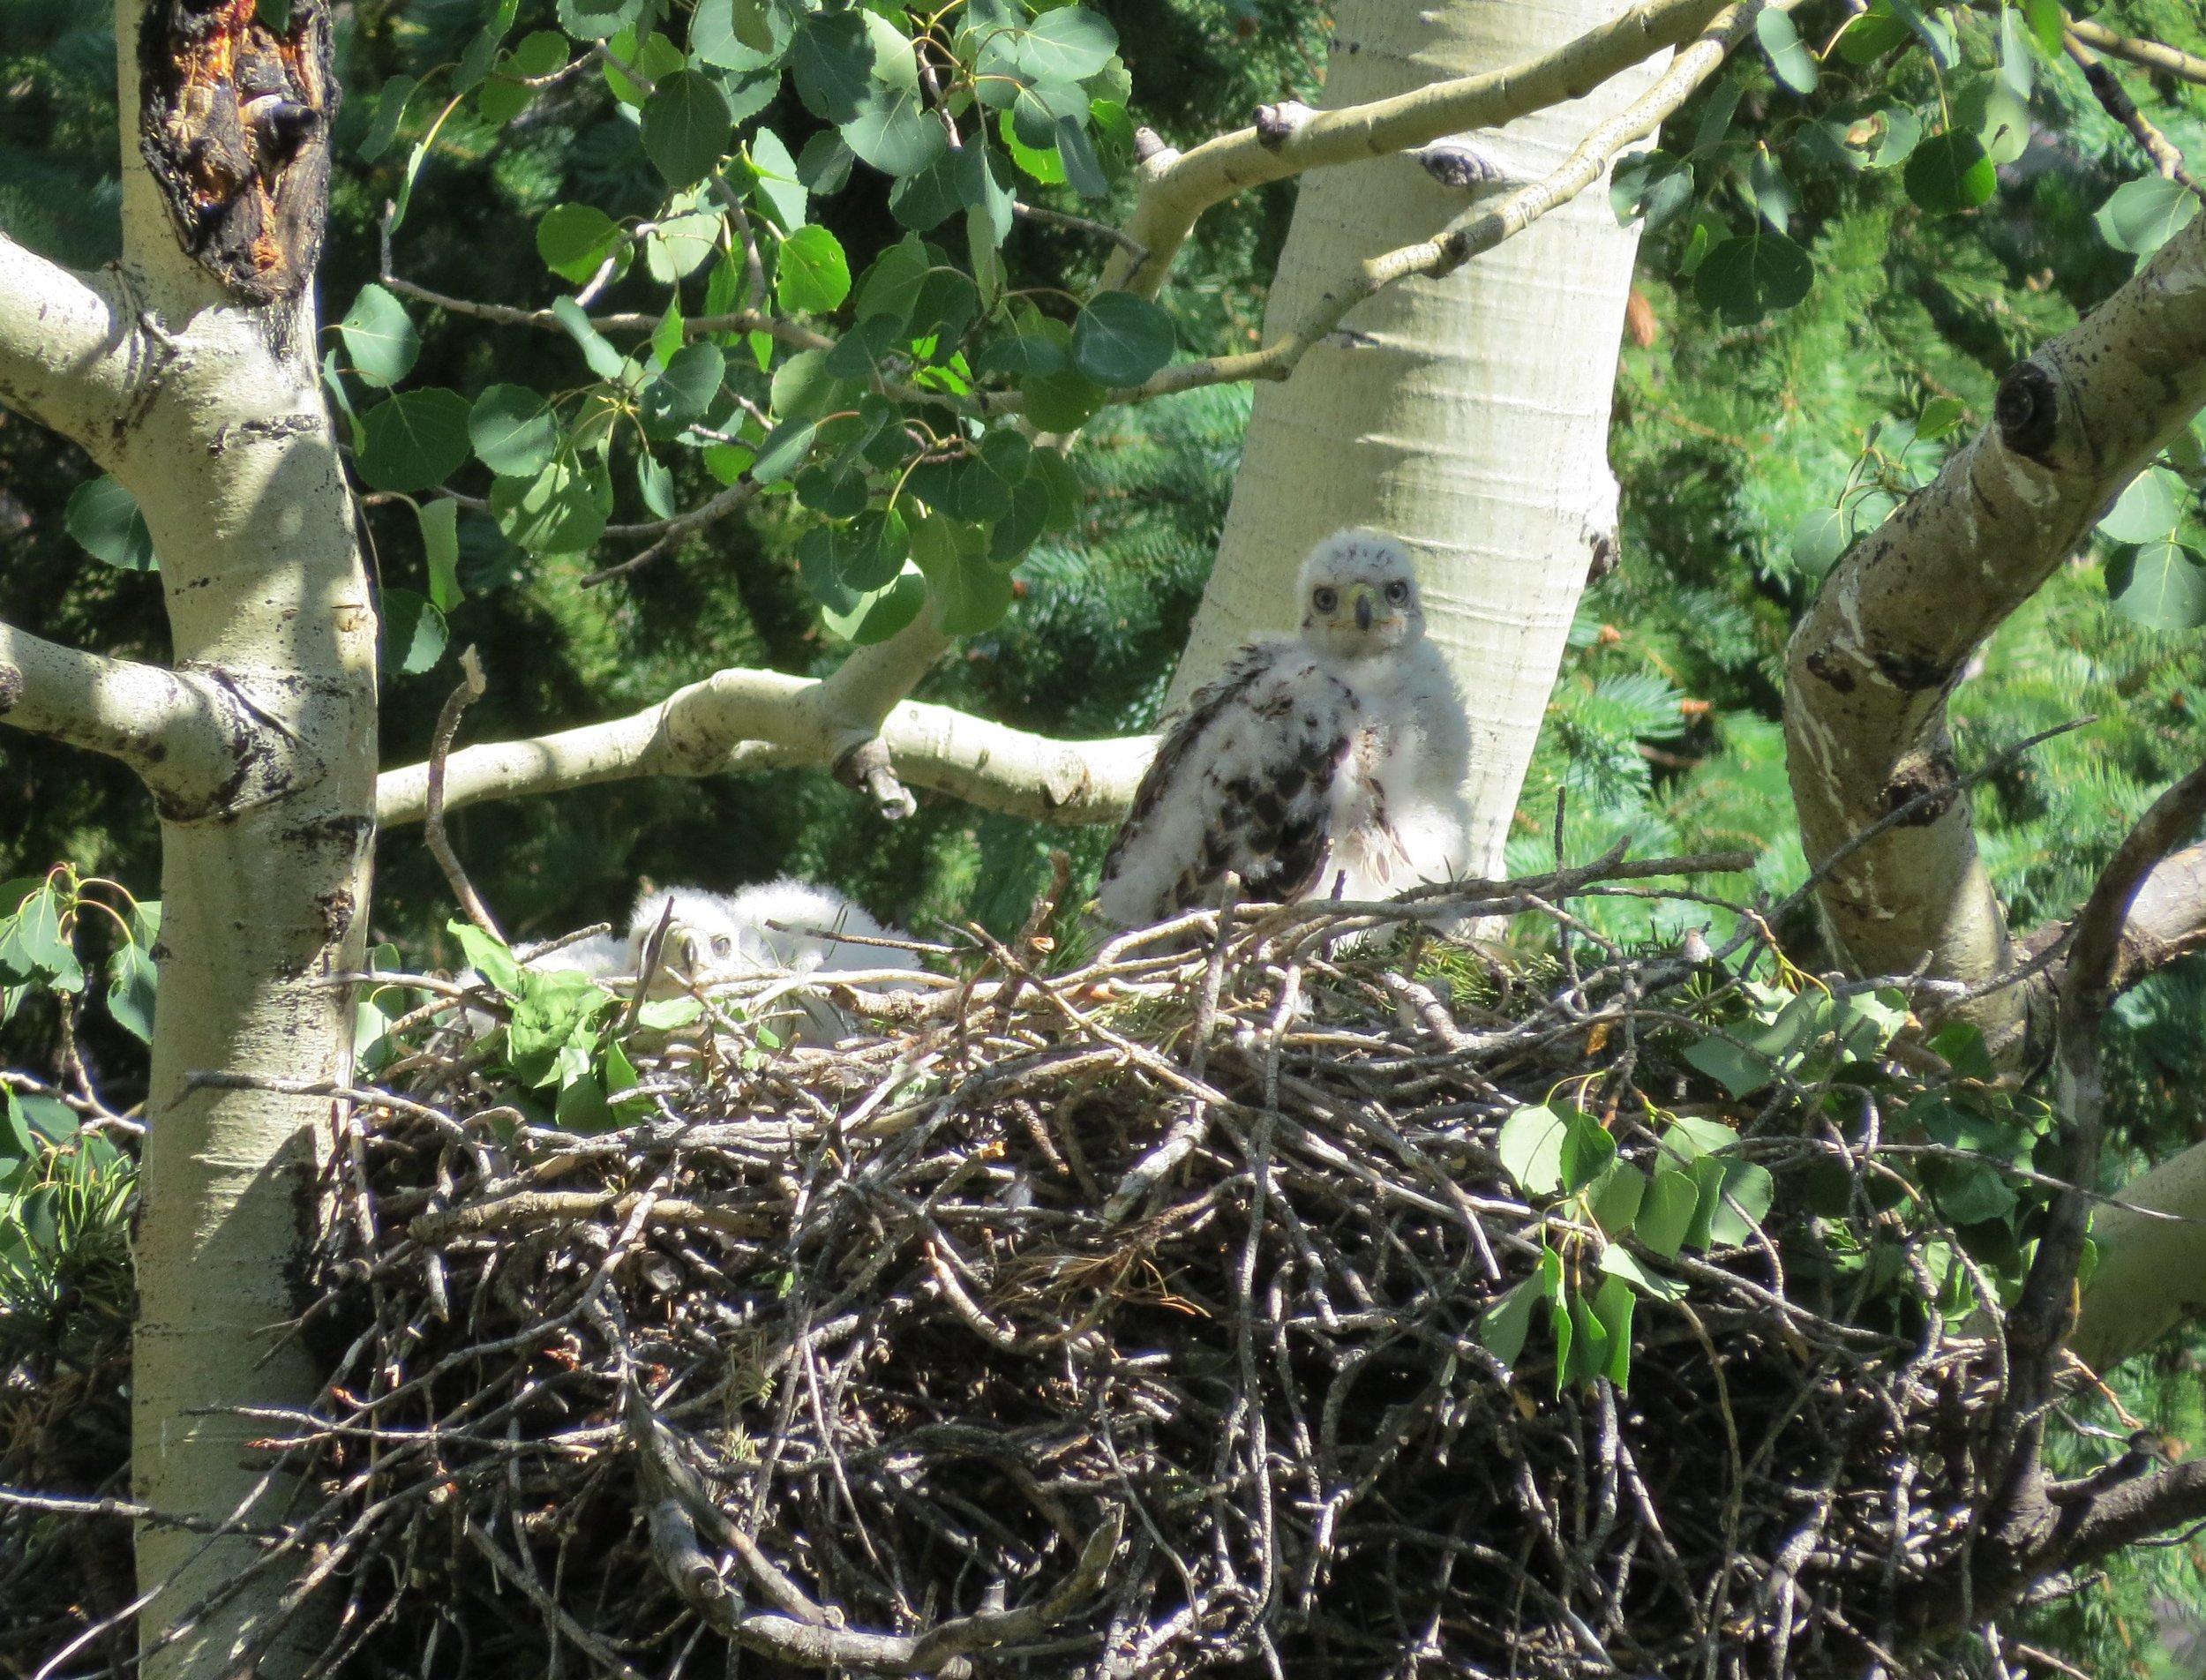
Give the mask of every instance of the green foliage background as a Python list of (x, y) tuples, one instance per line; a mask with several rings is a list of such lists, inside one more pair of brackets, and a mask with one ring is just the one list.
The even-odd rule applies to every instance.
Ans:
[[(1525, 795), (1512, 863), (1542, 862), (1557, 794), (1568, 795), (1568, 849), (1589, 856), (1626, 834), (1641, 851), (1756, 846), (1765, 888), (1799, 879), (1778, 724), (1782, 645), (1831, 558), (1801, 533), (1864, 475), (1902, 494), (1988, 416), (1995, 381), (2017, 355), (2067, 326), (2130, 272), (2094, 215), (2143, 165), (2069, 66), (2041, 66), (2030, 100), (2033, 136), (1981, 210), (1938, 216), (1912, 203), (1897, 171), (1816, 162), (1806, 131), (1856, 93), (1836, 58), (1815, 95), (1797, 98), (1752, 55), (1741, 57), (1729, 139), (1700, 158), (1693, 206), (1644, 241), (1633, 336), (1621, 349), (1611, 455), (1623, 485), (1623, 565), (1587, 594)], [(464, 812), (454, 829), (481, 888), (521, 935), (621, 918), (639, 877), (724, 888), (786, 872), (836, 882), (888, 918), (1016, 926), (1062, 843), (1092, 874), (1107, 836), (1062, 833), (930, 798), (906, 824), (871, 821), (821, 772), (627, 784)], [(1086, 493), (1080, 523), (1033, 550), (1009, 616), (930, 675), (922, 695), (1053, 734), (1107, 734), (1151, 725), (1223, 520), (1248, 396), (1222, 389), (1105, 413), (1073, 456)], [(2067, 914), (2129, 821), (2201, 753), (2196, 626), (2145, 624), (2109, 601), (2107, 572), (2133, 556), (2110, 543), (2069, 566), (1985, 649), (1954, 704), (1964, 765), (2074, 716), (2101, 721), (2040, 748), (1977, 793), (1977, 828), (2018, 928)], [(823, 671), (839, 657), (799, 574), (787, 507), (719, 523), (611, 589), (582, 592), (577, 562), (536, 563), (465, 516), (451, 645), (480, 644), (492, 688), (467, 720), (472, 739), (534, 732), (630, 711), (722, 665)], [(555, 201), (653, 202), (662, 188), (599, 75), (583, 75), (538, 100), (503, 133), (455, 126), (424, 169), (401, 239), (401, 270), (424, 285), (480, 301), (540, 306), (555, 285), (534, 258), (534, 221)], [(40, 251), (85, 266), (116, 253), (117, 199), (111, 27), (97, 4), (10, 0), (0, 17), (0, 227)], [(1185, 145), (1268, 99), (1317, 96), (1325, 20), (1299, 0), (1096, 0), (1116, 26), (1139, 120)], [(0, 412), (0, 616), (71, 644), (157, 659), (166, 655), (157, 579), (89, 562), (62, 527), (68, 494), (96, 471), (78, 451)], [(407, 150), (359, 158), (383, 85), (456, 60), (482, 22), (480, 0), (359, 0), (340, 34), (345, 106), (321, 297), (334, 320), (375, 272), (377, 226)], [(0, 879), (64, 860), (155, 894), (158, 836), (134, 782), (106, 763), (14, 734), (0, 739)], [(2206, 971), (2189, 964), (2123, 1001), (2111, 1037), (2128, 1166), (2206, 1136)], [(1164, 296), (1183, 345), (1199, 354), (1250, 344), (1294, 196), (1281, 186), (1250, 194), (1207, 218)], [(1797, 207), (1775, 218), (1813, 259), (1814, 284), (1798, 305), (1745, 326), (1705, 305), (1691, 266), (1697, 229), (1752, 231), (1774, 162)], [(2167, 1592), (2206, 1606), (2206, 1561), (2173, 1549), (2127, 1563), (2112, 1584), (2053, 1614), (2047, 1631), (2100, 1675), (2152, 1672), (2151, 1598)], [(550, 385), (567, 342), (418, 309), (422, 379), (471, 392), (493, 382)], [(375, 934), (437, 957), (447, 891), (413, 829), (381, 843)], [(2195, 1344), (2119, 1379), (2126, 1400), (2206, 1451)], [(1891, 92), (1929, 110), (1995, 73), (1993, 7), (1963, 23), (1962, 65), (1940, 76), (1916, 52), (1889, 69)], [(1091, 238), (1020, 222), (1005, 253), (1021, 283), (1084, 292), (1103, 253)], [(417, 761), (452, 674), (449, 663), (386, 681), (386, 764)], [(901, 234), (865, 171), (821, 212), (859, 268)], [(2206, 93), (2127, 70), (2122, 79), (2170, 138), (2206, 167)], [(2124, 0), (2095, 11), (2110, 26), (2206, 52), (2198, 11), (2182, 0)], [(367, 520), (381, 581), (423, 590), (423, 551), (409, 509), (382, 506)], [(125, 1099), (139, 1076), (136, 1043), (93, 1018), (84, 1043)], [(0, 1038), (5, 1060), (35, 1068), (53, 1055), (51, 1017), (30, 1008)], [(1675, 148), (1701, 133), (1716, 95), (1705, 95), (1668, 126)], [(1820, 47), (1842, 14), (1818, 3), (1797, 13), (1804, 39)], [(792, 137), (813, 124), (786, 93), (762, 116)], [(1918, 439), (1915, 429), (1940, 401), (1958, 408), (1953, 431)], [(1639, 937), (1677, 934), (1616, 909), (1612, 930)], [(529, 0), (514, 34), (552, 23), (552, 5)], [(1786, 929), (1815, 966), (1813, 928)]]

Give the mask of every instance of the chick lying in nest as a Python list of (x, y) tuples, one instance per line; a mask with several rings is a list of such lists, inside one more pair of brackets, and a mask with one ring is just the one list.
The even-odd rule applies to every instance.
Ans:
[[(851, 1018), (805, 980), (821, 972), (925, 972), (909, 949), (911, 935), (882, 922), (834, 889), (784, 877), (724, 895), (696, 887), (645, 888), (638, 896), (625, 937), (598, 934), (552, 949), (523, 964), (541, 971), (574, 971), (621, 989), (644, 976), (647, 996), (662, 997), (735, 980), (786, 976), (785, 985), (769, 987), (751, 1001), (752, 1014), (795, 1042), (826, 1046), (848, 1036)], [(885, 989), (902, 989), (891, 980), (875, 983)]]

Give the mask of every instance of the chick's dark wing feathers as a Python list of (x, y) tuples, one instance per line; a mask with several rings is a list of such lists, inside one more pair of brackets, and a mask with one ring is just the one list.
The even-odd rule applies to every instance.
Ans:
[(1105, 863), (1099, 902), (1107, 917), (1130, 926), (1212, 901), (1226, 870), (1236, 872), (1250, 898), (1285, 901), (1306, 895), (1317, 885), (1329, 850), (1328, 820), (1333, 782), (1348, 752), (1353, 696), (1295, 645), (1278, 641), (1246, 646), (1217, 680), (1199, 690), (1161, 745)]

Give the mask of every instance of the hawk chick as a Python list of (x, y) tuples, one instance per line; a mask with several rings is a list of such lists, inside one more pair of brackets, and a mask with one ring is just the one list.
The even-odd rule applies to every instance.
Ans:
[(1104, 918), (1125, 926), (1148, 924), (1217, 901), (1224, 872), (1237, 872), (1249, 898), (1288, 903), (1322, 894), (1356, 901), (1384, 898), (1414, 885), (1458, 878), (1465, 869), (1469, 811), (1459, 790), (1469, 762), (1469, 728), (1461, 699), (1436, 647), (1426, 640), (1419, 587), (1407, 547), (1394, 536), (1354, 528), (1324, 538), (1303, 562), (1297, 586), (1302, 618), (1299, 636), (1261, 636), (1243, 645), (1219, 678), (1197, 692), (1165, 737), (1106, 859), (1097, 906)]

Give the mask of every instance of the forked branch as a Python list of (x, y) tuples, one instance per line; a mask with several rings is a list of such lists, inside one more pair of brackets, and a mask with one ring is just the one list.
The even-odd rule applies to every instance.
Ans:
[[(1066, 743), (990, 723), (949, 708), (903, 700), (949, 642), (925, 617), (885, 643), (856, 650), (829, 678), (814, 679), (771, 671), (724, 670), (630, 716), (525, 739), (469, 747), (452, 755), (446, 769), (446, 808), (648, 776), (697, 776), (806, 764), (827, 767), (867, 793), (884, 816), (902, 816), (911, 808), (903, 784), (938, 790), (998, 811), (1070, 823), (1109, 821), (1124, 811), (1154, 746), (1147, 736)], [(379, 786), (379, 819), (386, 827), (421, 821), (426, 809), (427, 765), (386, 772)]]

